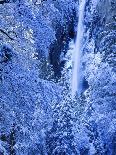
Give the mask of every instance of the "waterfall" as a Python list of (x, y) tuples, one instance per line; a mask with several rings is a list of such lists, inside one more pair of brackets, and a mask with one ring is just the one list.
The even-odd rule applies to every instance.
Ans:
[(82, 47), (83, 31), (84, 31), (83, 24), (84, 16), (84, 12), (86, 0), (80, 0), (79, 9), (79, 18), (77, 28), (77, 34), (76, 38), (75, 47), (73, 53), (73, 63), (72, 78), (72, 99), (76, 94), (77, 92), (78, 96), (81, 92), (80, 87), (81, 74), (80, 76), (81, 73), (80, 72), (80, 62), (82, 50), (81, 46)]

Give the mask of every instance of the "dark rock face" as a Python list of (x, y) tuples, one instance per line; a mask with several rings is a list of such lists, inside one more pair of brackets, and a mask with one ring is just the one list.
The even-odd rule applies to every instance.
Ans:
[(89, 88), (89, 86), (88, 81), (84, 78), (83, 77), (82, 84), (82, 90), (83, 92)]
[(1, 49), (0, 53), (1, 57), (1, 62), (0, 60), (1, 64), (2, 62), (6, 62), (10, 61), (13, 54), (11, 49), (8, 47), (4, 45)]
[(72, 21), (72, 22), (68, 24), (67, 29), (66, 31), (63, 27), (59, 26), (59, 27), (56, 32), (56, 41), (53, 42), (50, 46), (49, 50), (49, 54), (50, 64), (52, 64), (54, 72), (54, 75), (56, 79), (59, 79), (61, 76), (61, 71), (64, 66), (64, 64), (65, 62), (60, 61), (60, 56), (62, 51), (64, 51), (64, 55), (65, 54), (67, 49), (68, 49), (68, 44), (71, 38), (74, 38), (74, 21)]
[[(104, 1), (102, 0), (97, 6), (96, 11), (93, 17), (93, 20), (92, 24), (93, 28), (93, 37), (95, 37), (96, 51), (101, 51), (99, 52), (104, 53), (104, 57), (103, 61), (107, 62), (112, 66), (116, 65), (115, 64), (115, 60), (114, 62), (115, 56), (115, 47), (116, 37), (115, 39), (116, 31), (116, 22), (115, 15), (116, 17), (116, 12), (115, 7), (116, 9), (116, 4), (115, 0), (111, 1)], [(103, 6), (105, 7), (102, 7)]]
[(63, 26), (58, 23), (57, 24), (55, 28), (56, 33), (55, 37), (56, 35), (56, 40), (50, 45), (49, 52), (49, 56), (50, 64), (52, 64), (54, 72), (54, 75), (56, 79), (56, 82), (61, 76), (61, 71), (64, 66), (65, 62), (63, 62), (60, 60), (60, 56), (62, 51), (63, 51), (65, 56), (66, 51), (68, 48), (68, 46), (70, 39), (74, 39), (75, 35), (74, 28), (76, 16), (75, 10), (71, 10), (73, 11), (69, 12), (68, 16), (64, 18), (67, 18), (65, 19), (66, 21)]

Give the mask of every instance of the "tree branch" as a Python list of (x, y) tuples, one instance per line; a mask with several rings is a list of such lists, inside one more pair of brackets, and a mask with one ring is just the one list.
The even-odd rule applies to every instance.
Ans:
[(10, 37), (9, 34), (2, 29), (0, 29), (0, 32), (6, 35), (10, 40), (14, 40), (14, 38)]

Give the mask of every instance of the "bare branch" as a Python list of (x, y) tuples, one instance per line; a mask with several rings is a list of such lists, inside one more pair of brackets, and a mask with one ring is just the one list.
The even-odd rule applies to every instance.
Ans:
[(9, 34), (2, 29), (0, 29), (0, 32), (6, 35), (9, 39), (14, 40), (14, 38), (10, 37)]

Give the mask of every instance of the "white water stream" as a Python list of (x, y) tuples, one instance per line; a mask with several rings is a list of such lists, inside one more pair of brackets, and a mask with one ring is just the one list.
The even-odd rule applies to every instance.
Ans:
[(72, 78), (72, 97), (73, 99), (77, 92), (78, 95), (80, 95), (81, 88), (80, 87), (81, 74), (80, 71), (80, 63), (82, 51), (82, 43), (84, 28), (83, 22), (84, 20), (84, 12), (86, 1), (87, 0), (80, 0), (79, 9), (79, 18), (77, 28), (77, 33), (75, 45), (73, 53), (73, 63)]

